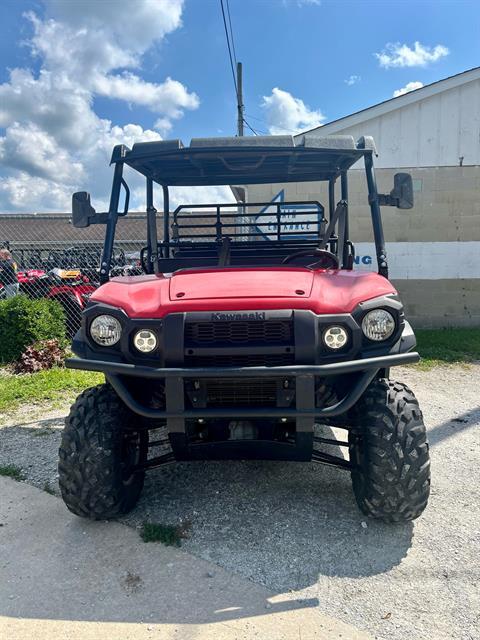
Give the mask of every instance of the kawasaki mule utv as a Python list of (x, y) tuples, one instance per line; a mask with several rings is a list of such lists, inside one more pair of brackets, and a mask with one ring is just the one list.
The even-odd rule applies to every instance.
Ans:
[[(106, 383), (82, 392), (70, 411), (62, 437), (59, 468), (61, 493), (69, 509), (76, 515), (98, 519), (109, 518), (131, 510), (139, 498), (147, 469), (175, 461), (251, 459), (314, 461), (350, 470), (356, 500), (363, 513), (392, 523), (418, 518), (427, 504), (430, 480), (428, 443), (419, 405), (410, 388), (389, 378), (391, 367), (416, 362), (415, 338), (397, 293), (390, 282), (379, 205), (413, 207), (412, 181), (408, 174), (396, 174), (391, 194), (378, 194), (373, 167), (374, 144), (372, 138), (326, 137), (307, 134), (296, 136), (194, 139), (187, 148), (178, 140), (138, 143), (131, 150), (121, 144), (113, 150), (114, 173), (109, 212), (97, 214), (86, 191), (73, 195), (73, 225), (83, 227), (96, 223), (107, 224), (100, 273), (103, 284), (91, 297), (83, 313), (82, 324), (72, 343), (77, 358), (66, 361), (69, 368), (104, 372)], [(244, 202), (245, 187), (233, 186), (238, 204), (179, 206), (170, 214), (168, 186), (245, 185), (325, 180), (328, 185), (328, 212), (319, 201), (279, 203)], [(146, 245), (142, 251), (143, 276), (109, 278), (117, 219), (128, 212), (129, 190), (122, 173), (125, 164), (146, 177)], [(379, 273), (354, 271), (354, 245), (349, 237), (348, 170), (360, 159), (364, 162)], [(159, 242), (154, 203), (154, 182), (163, 189), (163, 231)], [(319, 436), (316, 423), (346, 429), (347, 440)], [(344, 446), (349, 455), (334, 455), (324, 445)], [(159, 440), (151, 433), (162, 426), (167, 436)], [(340, 200), (336, 202), (336, 182), (340, 182)], [(119, 212), (122, 187), (126, 194)]]

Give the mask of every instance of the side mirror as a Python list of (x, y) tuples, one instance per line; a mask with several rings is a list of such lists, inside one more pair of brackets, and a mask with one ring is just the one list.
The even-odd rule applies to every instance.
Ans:
[(396, 173), (394, 176), (394, 187), (390, 194), (396, 201), (396, 207), (400, 209), (410, 209), (414, 206), (413, 185), (411, 174), (405, 173)]
[(107, 222), (108, 214), (105, 213), (97, 214), (95, 209), (90, 202), (90, 194), (87, 192), (77, 192), (72, 195), (72, 223), (75, 228), (85, 228), (90, 226), (90, 224), (103, 224)]
[(90, 202), (90, 194), (87, 192), (77, 192), (72, 195), (72, 223), (75, 228), (85, 228), (90, 226), (90, 218), (96, 214), (96, 211)]
[(411, 174), (405, 173), (396, 173), (394, 176), (394, 187), (389, 194), (378, 194), (378, 203), (383, 206), (394, 206), (400, 209), (410, 209), (414, 206), (413, 185)]

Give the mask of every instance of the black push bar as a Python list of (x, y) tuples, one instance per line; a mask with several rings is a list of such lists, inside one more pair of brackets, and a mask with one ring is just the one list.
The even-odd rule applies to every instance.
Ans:
[[(156, 368), (103, 361), (76, 359), (66, 359), (67, 368), (92, 370), (105, 373), (109, 382), (126, 405), (135, 413), (151, 419), (187, 418), (239, 418), (272, 417), (286, 418), (313, 417), (320, 419), (341, 415), (350, 409), (359, 399), (380, 369), (402, 364), (413, 363), (419, 361), (419, 354), (415, 352), (405, 353), (323, 365), (306, 365), (267, 367), (160, 368)], [(313, 406), (292, 408), (278, 407), (230, 408), (225, 407), (170, 410), (153, 409), (142, 404), (134, 398), (121, 376), (129, 376), (162, 379), (176, 378), (180, 381), (185, 378), (195, 379), (225, 377), (235, 378), (256, 377), (293, 377), (307, 381), (317, 376), (325, 377), (356, 372), (362, 372), (346, 396), (333, 405), (321, 408)]]
[(227, 377), (231, 378), (274, 377), (309, 375), (324, 377), (352, 373), (374, 369), (388, 368), (394, 366), (409, 364), (418, 362), (421, 356), (416, 352), (405, 353), (366, 358), (348, 361), (317, 365), (296, 365), (265, 367), (212, 367), (204, 368), (200, 367), (182, 368), (177, 367), (159, 368), (91, 359), (71, 358), (65, 360), (66, 368), (102, 372), (106, 374), (113, 374), (147, 378), (210, 378)]

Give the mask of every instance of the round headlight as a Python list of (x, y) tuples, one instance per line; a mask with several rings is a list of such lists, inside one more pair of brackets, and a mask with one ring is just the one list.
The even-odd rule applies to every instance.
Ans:
[(90, 336), (99, 346), (113, 346), (120, 340), (122, 328), (120, 322), (115, 317), (108, 315), (98, 315), (92, 322), (90, 326)]
[(143, 353), (148, 353), (153, 351), (157, 346), (157, 339), (156, 334), (149, 330), (139, 330), (135, 335), (133, 341), (136, 349)]
[(340, 326), (332, 326), (325, 330), (323, 336), (323, 340), (326, 346), (330, 349), (336, 350), (344, 347), (347, 343), (348, 339), (348, 335), (344, 328)]
[(374, 309), (365, 315), (362, 322), (362, 329), (365, 336), (371, 340), (376, 341), (380, 341), (388, 339), (393, 333), (395, 329), (395, 321), (391, 313), (383, 309)]

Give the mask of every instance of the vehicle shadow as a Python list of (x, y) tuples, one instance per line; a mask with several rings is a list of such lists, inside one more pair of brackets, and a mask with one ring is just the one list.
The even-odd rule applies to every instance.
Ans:
[[(412, 543), (413, 523), (390, 525), (369, 519), (359, 511), (353, 495), (349, 472), (315, 463), (249, 461), (245, 462), (182, 462), (148, 473), (142, 500), (125, 521), (137, 525), (147, 521), (176, 523), (182, 521), (191, 523), (191, 535), (184, 545), (188, 551), (279, 591), (296, 590), (316, 584), (321, 577), (336, 576), (361, 577), (387, 572), (402, 561)], [(334, 447), (328, 452), (339, 454)], [(331, 430), (323, 432), (331, 437)]]
[[(186, 523), (189, 537), (181, 543), (185, 550), (274, 590), (279, 593), (308, 587), (329, 576), (361, 577), (385, 573), (401, 562), (412, 544), (413, 523), (390, 525), (369, 519), (359, 511), (354, 498), (348, 471), (315, 463), (242, 461), (175, 463), (147, 473), (143, 494), (136, 508), (120, 521), (139, 528), (145, 521), (166, 524)], [(41, 488), (47, 483), (54, 489), (59, 439), (59, 422), (47, 420), (33, 429), (27, 426), (3, 428), (1, 434), (0, 459), (14, 463), (24, 470), (27, 481)], [(332, 454), (342, 455), (337, 447), (330, 447), (327, 451)], [(332, 438), (331, 430), (324, 428), (322, 435)], [(37, 453), (33, 463), (31, 453), (32, 442)]]
[[(135, 527), (146, 521), (175, 524), (181, 521), (190, 523), (189, 537), (182, 544), (183, 550), (172, 550), (160, 544), (143, 544), (134, 528), (120, 528), (113, 522), (94, 522), (71, 516), (61, 502), (42, 492), (33, 500), (27, 496), (27, 515), (18, 499), (0, 504), (1, 533), (10, 535), (8, 556), (0, 554), (0, 614), (18, 620), (108, 622), (186, 625), (225, 622), (235, 625), (254, 618), (260, 626), (271, 616), (281, 616), (281, 626), (292, 619), (300, 626), (306, 615), (315, 615), (326, 626), (330, 619), (322, 615), (316, 590), (299, 594), (290, 593), (322, 583), (327, 590), (330, 576), (362, 577), (385, 573), (403, 560), (412, 542), (413, 524), (392, 526), (366, 519), (355, 505), (348, 472), (314, 463), (250, 462), (176, 463), (149, 473), (139, 505), (122, 521)], [(55, 463), (59, 432), (53, 428), (49, 434), (35, 439), (42, 468)], [(3, 429), (4, 452), (13, 455), (23, 433), (22, 450), (32, 450), (31, 428)], [(11, 505), (18, 512), (17, 523), (11, 521), (8, 514)], [(185, 550), (201, 560), (193, 562)], [(8, 534), (17, 525), (19, 534)], [(273, 637), (266, 630), (263, 637)]]
[[(144, 544), (134, 529), (111, 522), (98, 522), (80, 519), (69, 514), (59, 500), (41, 492), (35, 492), (25, 484), (0, 477), (3, 499), (0, 505), (0, 615), (0, 633), (8, 628), (8, 637), (109, 637), (147, 637), (134, 634), (131, 628), (116, 629), (96, 627), (83, 629), (84, 635), (79, 635), (78, 627), (72, 628), (72, 636), (64, 622), (121, 623), (138, 623), (145, 633), (145, 624), (156, 624), (180, 626), (200, 625), (253, 618), (263, 619), (273, 614), (295, 613), (299, 608), (304, 611), (319, 605), (316, 598), (293, 599), (287, 596), (275, 596), (272, 592), (179, 550), (159, 544)], [(174, 637), (196, 638), (195, 630), (188, 629), (187, 634)], [(166, 634), (171, 638), (178, 629), (164, 628)], [(225, 632), (225, 637), (235, 638), (240, 636)], [(18, 622), (22, 630), (29, 629), (29, 633), (17, 631)], [(218, 635), (210, 634), (207, 638), (222, 637)]]
[(469, 410), (460, 415), (451, 418), (437, 425), (428, 431), (428, 437), (431, 448), (438, 445), (450, 438), (458, 436), (462, 432), (473, 427), (477, 427), (480, 416), (480, 406)]

